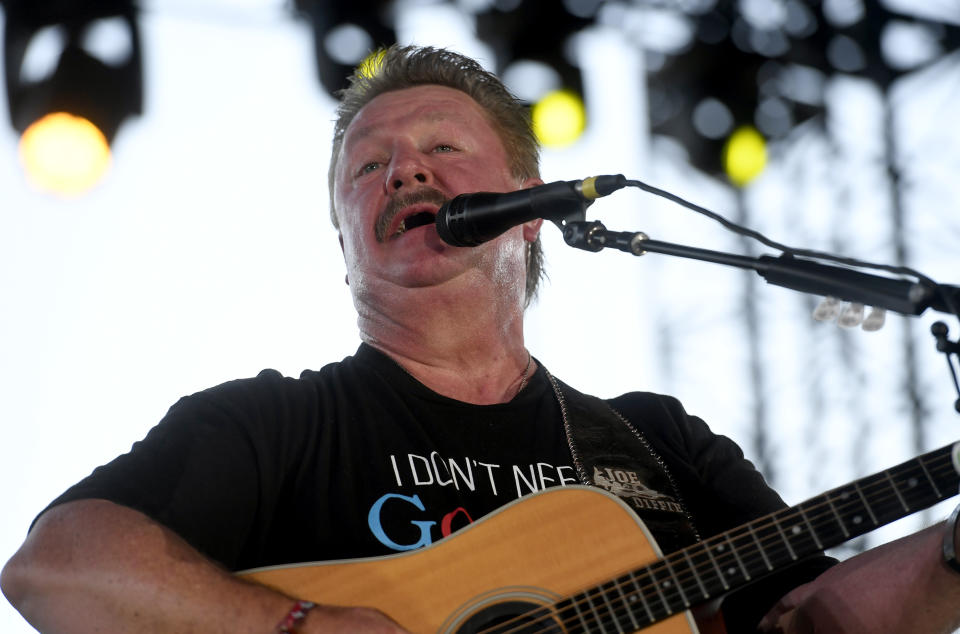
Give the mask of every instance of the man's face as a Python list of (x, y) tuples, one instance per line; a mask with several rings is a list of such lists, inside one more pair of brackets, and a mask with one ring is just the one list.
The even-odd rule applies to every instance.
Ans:
[(439, 238), (433, 220), (442, 203), (461, 193), (481, 191), (504, 192), (540, 183), (536, 178), (521, 183), (511, 175), (507, 154), (496, 132), (478, 104), (465, 93), (447, 87), (428, 85), (385, 93), (372, 100), (357, 115), (347, 129), (336, 170), (334, 195), (348, 277), (356, 295), (365, 293), (372, 283), (404, 288), (438, 285), (468, 274), (477, 278), (512, 275), (524, 276), (525, 240), (534, 240), (539, 223), (513, 229), (496, 240), (472, 249), (450, 247)]

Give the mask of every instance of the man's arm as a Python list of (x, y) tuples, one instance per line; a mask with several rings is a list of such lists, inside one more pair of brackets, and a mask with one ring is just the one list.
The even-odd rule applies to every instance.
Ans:
[[(4, 567), (0, 584), (8, 599), (35, 628), (44, 633), (123, 632), (237, 633), (270, 634), (293, 605), (294, 599), (261, 586), (242, 581), (198, 553), (180, 537), (137, 511), (102, 500), (81, 500), (54, 507), (42, 515), (21, 548)], [(339, 631), (396, 632), (403, 631), (379, 612), (365, 609), (319, 606), (309, 613), (298, 633)]]
[(943, 523), (862, 553), (829, 569), (814, 581), (796, 589), (784, 597), (760, 622), (760, 631), (799, 634), (817, 632), (843, 633), (928, 634), (954, 632), (960, 625), (960, 575), (943, 562), (941, 550), (945, 528)]

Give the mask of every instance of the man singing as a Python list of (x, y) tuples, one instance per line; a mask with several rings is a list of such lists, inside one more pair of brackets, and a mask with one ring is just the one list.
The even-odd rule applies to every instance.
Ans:
[[(781, 508), (783, 503), (730, 440), (716, 435), (672, 398), (637, 391), (604, 402), (581, 394), (552, 376), (524, 346), (523, 317), (541, 278), (540, 220), (527, 222), (476, 248), (454, 248), (440, 240), (433, 222), (440, 205), (462, 192), (507, 192), (539, 185), (538, 149), (526, 112), (497, 79), (468, 58), (441, 49), (394, 47), (386, 51), (374, 75), (355, 74), (339, 105), (329, 176), (333, 221), (338, 229), (362, 343), (355, 355), (292, 379), (270, 370), (180, 399), (143, 441), (63, 494), (38, 517), (22, 547), (3, 569), (2, 591), (32, 625), (42, 632), (402, 632), (416, 626), (375, 608), (377, 598), (359, 596), (353, 605), (335, 605), (291, 591), (280, 592), (231, 574), (263, 566), (393, 555), (427, 548), (509, 503), (544, 488), (583, 484), (609, 489), (639, 515), (665, 552), (672, 552)], [(939, 549), (954, 527), (942, 524), (840, 563), (818, 554), (729, 595), (720, 606), (728, 632), (946, 632), (960, 624), (960, 575), (945, 563)], [(623, 455), (604, 463), (590, 447), (607, 439)], [(603, 526), (570, 549), (604, 542)], [(483, 574), (452, 565), (448, 579)], [(589, 630), (610, 631), (587, 619)]]

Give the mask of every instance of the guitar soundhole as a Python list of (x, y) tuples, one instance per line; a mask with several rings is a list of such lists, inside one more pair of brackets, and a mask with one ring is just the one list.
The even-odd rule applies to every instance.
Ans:
[(562, 634), (563, 630), (556, 622), (554, 613), (548, 609), (533, 603), (522, 601), (506, 601), (488, 606), (473, 614), (457, 630), (457, 634), (532, 634), (537, 633)]

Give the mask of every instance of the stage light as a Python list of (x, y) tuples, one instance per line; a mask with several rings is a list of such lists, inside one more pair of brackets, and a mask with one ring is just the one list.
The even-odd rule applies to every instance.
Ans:
[[(34, 185), (65, 196), (76, 196), (95, 185), (106, 172), (111, 162), (109, 145), (123, 121), (142, 111), (142, 81), (140, 48), (135, 9), (131, 0), (91, 0), (76, 2), (35, 2), (31, 0), (4, 0), (5, 26), (4, 40), (5, 74), (10, 118), (14, 129), (21, 133), (20, 158), (29, 179)], [(44, 59), (45, 64), (35, 64), (34, 59)], [(42, 54), (33, 54), (39, 48)]]
[(354, 0), (350, 3), (330, 2), (323, 0), (294, 0), (293, 7), (298, 17), (308, 20), (314, 35), (314, 49), (317, 76), (321, 85), (328, 94), (334, 95), (347, 86), (347, 79), (353, 72), (355, 67), (360, 66), (361, 73), (375, 73), (380, 58), (369, 51), (385, 48), (397, 41), (393, 17), (394, 5), (387, 0)]
[(501, 78), (510, 91), (519, 99), (526, 103), (536, 103), (549, 92), (562, 88), (562, 79), (557, 71), (549, 65), (543, 62), (532, 60), (513, 60), (500, 74)]
[(385, 53), (385, 49), (378, 49), (365, 57), (358, 66), (358, 74), (363, 77), (368, 78), (375, 76), (379, 71), (382, 66), (383, 60)]
[(87, 119), (61, 112), (47, 115), (30, 125), (22, 135), (19, 147), (20, 160), (30, 181), (39, 188), (67, 197), (77, 196), (84, 193), (101, 180), (111, 164), (110, 148), (106, 138), (98, 128)]
[(767, 160), (766, 142), (763, 136), (752, 126), (741, 126), (734, 131), (728, 139), (723, 149), (723, 166), (727, 176), (731, 182), (739, 187), (744, 187), (760, 175), (765, 167)]
[(550, 92), (534, 105), (531, 112), (534, 131), (541, 142), (544, 146), (557, 148), (567, 146), (576, 141), (584, 131), (586, 123), (586, 115), (583, 100), (574, 92), (567, 90), (559, 90)]
[(545, 147), (559, 148), (570, 145), (582, 135), (587, 122), (583, 98), (583, 84), (577, 51), (576, 36), (594, 23), (594, 17), (602, 2), (595, 0), (566, 0), (562, 3), (519, 0), (514, 2), (486, 3), (476, 14), (476, 31), (479, 38), (494, 54), (496, 70), (519, 99), (529, 105), (535, 133)]

